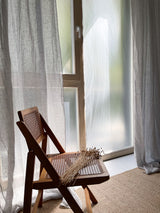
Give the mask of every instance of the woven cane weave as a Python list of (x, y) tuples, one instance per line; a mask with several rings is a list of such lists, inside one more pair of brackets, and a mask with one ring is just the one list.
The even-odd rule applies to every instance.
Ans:
[[(60, 176), (62, 176), (71, 165), (75, 163), (79, 155), (79, 153), (75, 153), (71, 154), (63, 155), (58, 155), (53, 158), (51, 163), (59, 175)], [(100, 174), (102, 173), (102, 169), (98, 159), (94, 159), (88, 163), (88, 165), (83, 168), (79, 170), (78, 174), (81, 175), (89, 175)]]
[(38, 139), (40, 135), (41, 136), (43, 134), (43, 130), (41, 122), (39, 113), (37, 111), (33, 111), (35, 112), (32, 112), (24, 116), (24, 122), (27, 127), (35, 139)]

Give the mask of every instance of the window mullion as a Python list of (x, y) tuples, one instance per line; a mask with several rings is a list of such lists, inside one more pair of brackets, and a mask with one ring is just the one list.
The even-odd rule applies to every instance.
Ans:
[(76, 64), (75, 62), (76, 74), (77, 74), (79, 78), (78, 93), (78, 103), (79, 121), (79, 128), (80, 146), (80, 150), (85, 149), (86, 147), (86, 143), (85, 124), (85, 119), (84, 100), (84, 84), (83, 65), (83, 35), (82, 16), (82, 1), (80, 0), (74, 0), (74, 22), (75, 40), (75, 58)]
[(83, 33), (82, 22), (82, 1), (80, 0), (73, 0), (73, 11), (72, 22), (74, 25), (74, 30), (73, 28), (74, 36), (74, 43), (72, 48), (74, 48), (74, 51), (73, 51), (75, 55), (73, 56), (75, 64), (74, 70), (75, 70), (74, 74), (63, 74), (63, 86), (66, 87), (74, 87), (78, 89), (78, 108), (79, 130), (79, 146), (80, 150), (85, 149), (86, 147), (85, 125), (85, 119), (84, 100), (84, 85), (83, 66), (83, 47), (82, 49), (83, 43), (83, 36), (82, 31)]

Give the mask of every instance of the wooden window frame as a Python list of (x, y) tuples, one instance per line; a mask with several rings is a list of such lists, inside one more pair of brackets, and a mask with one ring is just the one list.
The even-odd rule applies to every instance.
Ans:
[[(79, 146), (80, 150), (82, 150), (86, 148), (86, 134), (85, 113), (85, 102), (84, 81), (83, 60), (83, 29), (82, 18), (83, 14), (82, 9), (82, 0), (73, 0), (73, 9), (74, 29), (74, 54), (75, 62), (75, 73), (71, 74), (63, 74), (63, 87), (77, 88), (78, 92), (78, 110), (79, 130)], [(103, 160), (107, 160), (115, 158), (134, 153), (134, 147), (133, 146), (120, 150), (115, 151), (111, 153), (105, 154), (104, 153)], [(78, 27), (80, 31), (78, 32), (76, 31), (77, 27)]]
[[(68, 87), (73, 88), (71, 87), (77, 88), (78, 92), (78, 111), (79, 129), (79, 146), (80, 150), (82, 150), (86, 148), (86, 141), (85, 122), (85, 116), (84, 97), (84, 85), (83, 66), (83, 34), (82, 15), (82, 1), (80, 0), (73, 0), (73, 9), (74, 29), (74, 45), (75, 69), (75, 73), (73, 74), (63, 74), (63, 87)], [(77, 27), (79, 30), (79, 32), (77, 32)]]

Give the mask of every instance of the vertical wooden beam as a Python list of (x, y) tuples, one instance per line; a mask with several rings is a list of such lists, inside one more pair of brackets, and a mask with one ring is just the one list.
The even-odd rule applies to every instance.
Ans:
[(90, 199), (91, 200), (93, 204), (97, 204), (98, 202), (94, 195), (91, 191), (88, 186), (83, 186), (83, 190), (84, 189), (86, 188), (88, 191)]
[(32, 187), (34, 171), (35, 156), (33, 152), (34, 151), (30, 151), (28, 152), (27, 161), (26, 174), (25, 185), (24, 200), (23, 209), (23, 213), (29, 213), (31, 209), (32, 193)]
[(36, 201), (33, 207), (32, 213), (36, 213), (37, 212), (37, 208), (42, 206), (39, 206), (40, 203), (43, 195), (43, 190), (39, 190), (36, 200)]
[[(82, 14), (82, 0), (74, 0), (74, 21), (75, 39), (75, 57), (76, 65), (75, 63), (76, 69), (76, 71), (79, 77), (80, 85), (78, 88), (78, 103), (79, 121), (79, 127), (80, 145), (80, 150), (82, 150), (86, 148), (86, 138), (85, 119), (85, 101), (84, 96), (85, 98), (84, 87), (84, 82), (83, 63), (83, 33)], [(77, 33), (77, 29), (79, 29), (78, 35)]]
[(86, 204), (87, 213), (92, 213), (91, 201), (90, 198), (89, 193), (87, 187), (85, 187), (84, 190), (85, 192)]

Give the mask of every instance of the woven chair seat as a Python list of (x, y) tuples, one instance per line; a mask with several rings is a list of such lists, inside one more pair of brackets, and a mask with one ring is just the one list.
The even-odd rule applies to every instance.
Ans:
[[(70, 166), (76, 162), (78, 157), (79, 157), (80, 153), (74, 153), (68, 154), (68, 153), (66, 154), (57, 155), (55, 156), (50, 158), (50, 162), (51, 162), (54, 168), (61, 177), (70, 167)], [(94, 159), (88, 163), (87, 166), (86, 166), (79, 170), (78, 175), (91, 175), (100, 174), (104, 171), (103, 170), (99, 162), (99, 159)]]

